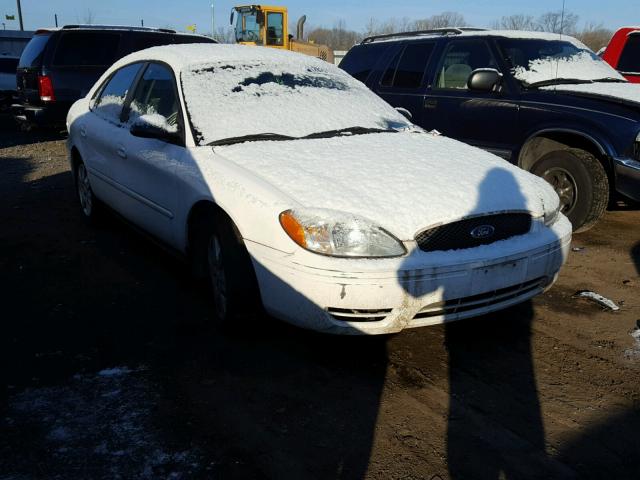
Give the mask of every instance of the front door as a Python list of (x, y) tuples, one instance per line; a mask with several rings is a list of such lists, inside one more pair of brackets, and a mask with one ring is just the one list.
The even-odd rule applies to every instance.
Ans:
[(518, 104), (507, 95), (505, 84), (500, 91), (488, 92), (473, 92), (468, 89), (467, 82), (472, 72), (480, 68), (491, 68), (500, 70), (488, 43), (483, 39), (461, 39), (451, 41), (445, 49), (432, 82), (432, 87), (427, 93), (423, 105), (424, 127), (436, 129), (445, 135), (487, 150), (509, 160), (517, 149), (518, 131)]

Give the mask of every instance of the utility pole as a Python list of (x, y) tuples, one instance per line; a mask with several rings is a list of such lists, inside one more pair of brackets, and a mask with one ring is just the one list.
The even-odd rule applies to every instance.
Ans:
[(57, 29), (58, 25), (58, 18), (57, 14), (58, 13), (54, 14), (55, 26)]
[(144, 21), (145, 20), (141, 19), (141, 27), (144, 27)]
[(22, 31), (24, 31), (23, 22), (22, 12), (21, 7), (21, 0), (17, 0), (17, 7), (19, 19), (20, 29)]
[(216, 39), (216, 10), (214, 6), (213, 5), (213, 0), (211, 0), (211, 38)]

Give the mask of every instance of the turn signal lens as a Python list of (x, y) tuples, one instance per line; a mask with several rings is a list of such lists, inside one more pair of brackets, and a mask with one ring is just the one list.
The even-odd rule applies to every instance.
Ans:
[(302, 226), (298, 221), (293, 215), (291, 211), (285, 211), (280, 214), (280, 221), (281, 225), (285, 231), (291, 238), (295, 242), (300, 246), (307, 249), (304, 230)]

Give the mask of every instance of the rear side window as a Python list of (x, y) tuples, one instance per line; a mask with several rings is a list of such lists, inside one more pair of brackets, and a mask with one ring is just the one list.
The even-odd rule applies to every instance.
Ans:
[(623, 72), (636, 73), (640, 72), (640, 34), (631, 34), (628, 38), (625, 46), (623, 50), (618, 64), (617, 69)]
[(46, 45), (50, 38), (50, 34), (40, 34), (34, 36), (27, 45), (21, 55), (18, 68), (36, 67), (42, 64), (42, 60)]
[(54, 57), (53, 66), (99, 66), (104, 67), (112, 65), (115, 61), (119, 46), (121, 37), (119, 33), (91, 32), (65, 32), (59, 40)]
[(422, 84), (426, 68), (433, 52), (436, 43), (411, 43), (406, 46), (401, 57), (390, 64), (382, 80), (382, 85), (397, 88), (412, 89), (419, 88)]
[(16, 74), (17, 64), (18, 66), (18, 60), (14, 58), (0, 58), (0, 73)]
[(142, 64), (138, 63), (123, 67), (114, 73), (101, 90), (94, 102), (92, 109), (95, 113), (106, 119), (111, 121), (120, 122), (120, 117), (122, 112), (122, 108), (127, 97), (127, 95), (139, 71)]
[(391, 45), (390, 43), (380, 43), (378, 44), (362, 45), (354, 47), (346, 56), (340, 64), (341, 68), (360, 81), (365, 82), (380, 59)]

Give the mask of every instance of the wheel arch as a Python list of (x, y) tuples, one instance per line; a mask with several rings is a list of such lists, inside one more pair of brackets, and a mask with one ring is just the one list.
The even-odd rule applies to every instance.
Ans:
[(75, 177), (77, 168), (79, 164), (83, 162), (82, 157), (77, 147), (75, 145), (71, 147), (69, 155), (70, 155), (69, 159), (72, 172), (72, 173), (75, 179)]
[(535, 133), (526, 140), (521, 149), (518, 158), (518, 166), (530, 172), (535, 162), (548, 153), (557, 150), (582, 149), (593, 155), (601, 162), (611, 181), (614, 177), (613, 167), (610, 156), (605, 147), (600, 141), (589, 135), (579, 131), (567, 129), (547, 129)]
[(220, 206), (212, 200), (208, 199), (203, 199), (196, 202), (191, 208), (187, 216), (185, 236), (186, 243), (185, 248), (187, 255), (190, 255), (197, 223), (201, 218), (209, 216), (218, 219), (230, 222), (239, 238), (242, 239), (238, 226), (231, 216)]

